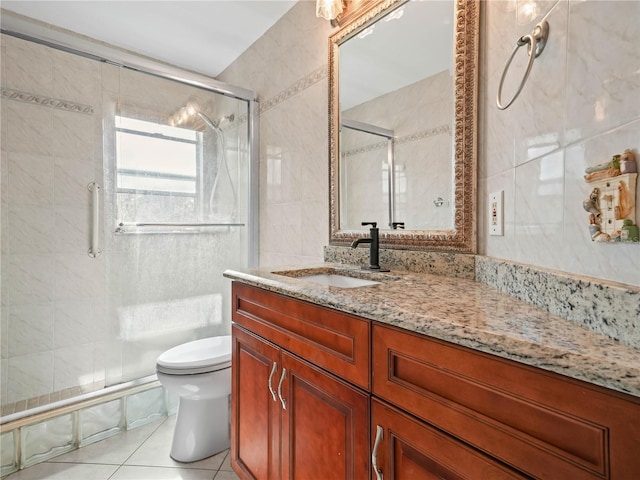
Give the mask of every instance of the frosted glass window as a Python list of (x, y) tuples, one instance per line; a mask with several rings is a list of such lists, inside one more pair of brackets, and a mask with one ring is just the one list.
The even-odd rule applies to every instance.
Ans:
[(201, 182), (201, 169), (202, 133), (193, 130), (175, 127), (164, 124), (121, 116), (116, 116), (116, 165), (117, 169), (116, 190), (118, 201), (118, 221), (126, 223), (148, 223), (177, 221), (193, 221), (199, 218)]

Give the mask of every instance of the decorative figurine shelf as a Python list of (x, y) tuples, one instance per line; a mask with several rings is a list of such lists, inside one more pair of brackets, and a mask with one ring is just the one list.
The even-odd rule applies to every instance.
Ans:
[(621, 155), (615, 155), (610, 162), (597, 165), (586, 169), (585, 180), (592, 189), (588, 199), (583, 202), (583, 207), (589, 214), (591, 240), (601, 242), (639, 242), (638, 228), (635, 224), (636, 214), (636, 195), (637, 169), (633, 153), (628, 149)]

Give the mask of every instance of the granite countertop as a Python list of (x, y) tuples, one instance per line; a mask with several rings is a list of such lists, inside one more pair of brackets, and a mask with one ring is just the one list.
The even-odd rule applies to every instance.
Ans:
[[(500, 292), (484, 284), (472, 280), (400, 271), (377, 273), (365, 271), (356, 266), (326, 263), (322, 265), (255, 269), (239, 271), (228, 270), (223, 274), (227, 278), (299, 299), (481, 351), (601, 386), (640, 397), (640, 351)], [(335, 273), (378, 281), (379, 284), (353, 288), (342, 288), (317, 284), (300, 277), (317, 273)]]

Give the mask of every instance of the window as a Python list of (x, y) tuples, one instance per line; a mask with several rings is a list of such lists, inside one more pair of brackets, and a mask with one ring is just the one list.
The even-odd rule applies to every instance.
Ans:
[(197, 221), (201, 217), (199, 196), (202, 189), (201, 161), (202, 155), (202, 133), (192, 130), (116, 115), (116, 189), (118, 208), (118, 222), (126, 224), (133, 223), (151, 223)]

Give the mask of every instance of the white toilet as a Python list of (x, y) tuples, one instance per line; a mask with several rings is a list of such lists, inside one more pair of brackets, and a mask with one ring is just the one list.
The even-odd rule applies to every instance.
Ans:
[(218, 336), (194, 341), (179, 345), (164, 352), (157, 359), (157, 377), (168, 392), (178, 394), (180, 398), (170, 456), (175, 460), (181, 462), (193, 462), (210, 456), (229, 448), (230, 444), (229, 400), (231, 390), (231, 355), (232, 347), (231, 336)]

